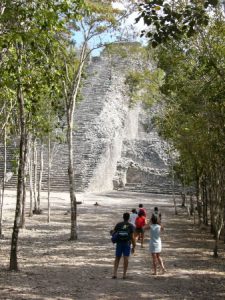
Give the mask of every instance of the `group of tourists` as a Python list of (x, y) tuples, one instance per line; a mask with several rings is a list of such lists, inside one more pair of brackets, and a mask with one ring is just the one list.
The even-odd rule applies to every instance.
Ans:
[(144, 247), (144, 243), (145, 231), (150, 228), (150, 235), (149, 250), (152, 256), (153, 271), (153, 275), (157, 275), (157, 265), (159, 264), (162, 273), (165, 273), (165, 269), (162, 258), (160, 256), (162, 246), (161, 243), (160, 233), (163, 229), (163, 225), (161, 223), (161, 214), (156, 206), (153, 211), (149, 220), (147, 218), (147, 212), (143, 205), (144, 204), (139, 204), (138, 209), (133, 208), (130, 213), (126, 212), (123, 215), (123, 221), (116, 224), (115, 228), (111, 232), (112, 238), (112, 242), (116, 244), (116, 248), (114, 265), (112, 278), (115, 279), (117, 278), (117, 273), (121, 257), (123, 256), (124, 261), (123, 264), (123, 279), (125, 279), (127, 273), (129, 258), (130, 254), (136, 253), (136, 245), (139, 240), (142, 248)]

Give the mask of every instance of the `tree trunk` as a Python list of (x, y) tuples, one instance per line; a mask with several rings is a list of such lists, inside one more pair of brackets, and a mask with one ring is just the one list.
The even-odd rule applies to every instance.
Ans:
[(175, 195), (174, 190), (173, 192), (173, 197), (174, 209), (175, 215), (178, 215), (177, 207)]
[(218, 258), (218, 238), (216, 235), (214, 246), (213, 252), (213, 256), (216, 258)]
[(212, 202), (213, 223), (214, 225), (213, 227), (215, 235), (214, 256), (214, 257), (218, 257), (218, 241), (220, 237), (221, 231), (224, 225), (224, 210), (225, 206), (224, 185), (224, 170), (223, 166), (220, 161), (218, 163), (213, 165), (210, 171), (211, 178)]
[(194, 205), (193, 196), (191, 193), (190, 198), (190, 215), (193, 216), (194, 210)]
[(33, 202), (34, 198), (33, 183), (33, 158), (32, 160), (33, 154), (33, 147), (29, 147), (29, 163), (28, 161), (29, 169), (29, 178), (30, 194), (30, 203), (29, 216), (32, 217), (33, 215)]
[(21, 213), (20, 228), (25, 228), (25, 214), (26, 198), (26, 174), (23, 181), (23, 193), (21, 206), (22, 210), (21, 208)]
[[(19, 160), (18, 177), (17, 188), (17, 195), (15, 215), (13, 230), (12, 237), (11, 246), (10, 261), (10, 265), (9, 269), (17, 271), (18, 269), (17, 251), (18, 245), (19, 232), (20, 218), (21, 206), (23, 194), (23, 183), (25, 175), (25, 164), (24, 160), (25, 156), (24, 157), (25, 145), (26, 141), (25, 140), (25, 115), (24, 102), (20, 80), (20, 77), (18, 81), (17, 97), (19, 109), (19, 117), (20, 133), (20, 137)], [(19, 57), (18, 61), (21, 61), (21, 57)]]
[(6, 126), (4, 129), (4, 166), (2, 182), (2, 186), (0, 187), (1, 191), (0, 196), (0, 238), (4, 237), (3, 236), (2, 219), (3, 213), (4, 195), (5, 186), (5, 182), (7, 167), (7, 155), (6, 138)]
[(214, 217), (213, 219), (214, 215), (213, 200), (212, 194), (211, 181), (209, 181), (208, 188), (208, 195), (210, 210), (210, 230), (211, 234), (214, 234), (215, 236), (214, 223)]
[(71, 210), (71, 229), (70, 240), (77, 240), (78, 236), (77, 235), (77, 208), (75, 192), (74, 181), (75, 180), (74, 176), (73, 159), (73, 152), (72, 133), (72, 129), (70, 126), (68, 129), (68, 137), (69, 157), (69, 165), (68, 169), (69, 181), (70, 190)]
[(29, 148), (28, 150), (29, 144), (29, 138), (27, 134), (26, 133), (25, 140), (25, 144), (24, 157), (25, 173), (24, 173), (23, 188), (22, 206), (21, 218), (21, 222), (20, 226), (21, 228), (25, 228), (25, 219), (26, 201), (26, 187), (28, 171), (28, 158)]
[[(224, 235), (223, 240), (225, 244), (225, 222), (224, 222), (223, 229)], [(224, 219), (225, 221), (225, 207), (224, 209)]]
[(202, 208), (202, 220), (204, 225), (208, 225), (208, 218), (207, 214), (208, 214), (207, 208), (208, 210), (207, 203), (207, 180), (208, 182), (206, 175), (204, 175), (203, 177), (202, 175), (201, 186), (200, 184), (201, 188), (200, 190), (201, 192)]
[[(4, 237), (2, 232), (3, 232), (2, 226), (2, 222), (3, 208), (3, 203), (2, 194), (3, 190), (2, 192), (2, 188), (0, 185), (0, 239), (2, 239)], [(0, 184), (2, 185), (1, 181)]]
[(218, 223), (218, 227), (216, 227), (216, 229), (215, 242), (213, 251), (214, 255), (213, 255), (216, 259), (218, 256), (218, 243), (221, 231), (223, 224), (223, 223), (222, 221), (219, 225)]
[(186, 191), (186, 187), (184, 183), (182, 185), (182, 190), (181, 195), (182, 201), (181, 205), (182, 207), (186, 207), (186, 197), (187, 199)]
[(209, 203), (208, 196), (208, 187), (206, 182), (205, 188), (205, 192), (204, 197), (205, 195), (204, 200), (204, 221), (205, 225), (209, 226), (207, 225), (209, 225), (208, 210)]
[(33, 179), (34, 179), (33, 183), (34, 199), (34, 208), (33, 213), (36, 213), (37, 211), (38, 206), (37, 203), (37, 151), (36, 138), (35, 136), (33, 143), (33, 171), (34, 169), (33, 175), (34, 173)]
[(200, 226), (202, 222), (202, 209), (200, 193), (200, 181), (199, 177), (197, 177), (196, 184), (196, 194), (197, 206), (198, 218), (198, 222)]
[(41, 195), (42, 185), (43, 169), (44, 164), (43, 159), (43, 147), (44, 149), (43, 143), (41, 143), (40, 150), (40, 165), (39, 174), (38, 187), (37, 204), (37, 213), (40, 214), (41, 212)]
[(66, 108), (67, 114), (67, 139), (69, 155), (69, 163), (68, 167), (69, 183), (70, 196), (71, 208), (71, 227), (70, 240), (77, 240), (78, 236), (77, 227), (77, 206), (75, 192), (75, 177), (74, 173), (73, 140), (73, 133), (74, 113), (76, 104), (76, 100), (78, 92), (80, 85), (81, 77), (85, 59), (86, 59), (87, 44), (85, 43), (82, 48), (80, 58), (80, 63), (76, 74), (73, 79), (69, 92), (65, 91)]
[(173, 201), (174, 205), (175, 215), (178, 215), (177, 207), (175, 195), (175, 189), (174, 174), (174, 170), (172, 170), (172, 193)]
[(50, 223), (50, 212), (51, 214), (50, 207), (50, 200), (51, 184), (51, 139), (50, 134), (49, 132), (48, 141), (48, 215), (47, 222)]

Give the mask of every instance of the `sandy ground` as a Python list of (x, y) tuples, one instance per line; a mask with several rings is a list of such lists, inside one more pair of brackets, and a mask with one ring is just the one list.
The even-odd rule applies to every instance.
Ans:
[[(70, 225), (70, 215), (66, 213), (70, 205), (68, 194), (58, 193), (52, 194), (51, 201), (51, 223), (47, 224), (46, 195), (43, 195), (42, 204), (44, 211), (42, 215), (35, 215), (31, 218), (27, 217), (26, 222), (26, 228), (20, 231), (18, 256), (19, 260), (20, 272), (8, 272), (10, 247), (15, 205), (15, 192), (7, 191), (3, 213), (3, 229), (4, 237), (0, 242), (0, 299), (9, 299), (70, 300), (75, 299), (84, 300), (149, 299), (225, 299), (225, 248), (224, 243), (220, 241), (219, 258), (212, 258), (213, 239), (207, 231), (200, 232), (197, 226), (193, 225), (193, 219), (189, 220), (186, 211), (179, 206), (179, 214), (175, 217), (171, 197), (163, 195), (139, 194), (123, 192), (112, 192), (104, 195), (82, 194), (77, 195), (78, 200), (83, 202), (78, 207), (79, 239), (75, 242), (69, 241)], [(119, 268), (118, 279), (111, 279), (114, 256), (114, 246), (110, 240), (109, 232), (121, 218), (123, 213), (137, 207), (139, 203), (143, 203), (149, 214), (156, 205), (161, 209), (165, 230), (162, 236), (163, 246), (162, 256), (168, 271), (165, 275), (151, 276), (151, 260), (148, 250), (149, 232), (146, 232), (145, 246), (142, 250), (138, 243), (136, 254), (130, 257), (128, 276), (126, 280), (122, 280), (122, 267)], [(93, 206), (97, 200), (100, 206)]]

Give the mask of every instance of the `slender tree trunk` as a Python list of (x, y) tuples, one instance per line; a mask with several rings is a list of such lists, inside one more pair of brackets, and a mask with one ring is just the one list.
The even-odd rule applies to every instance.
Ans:
[(220, 161), (216, 164), (215, 162), (214, 164), (211, 168), (210, 173), (211, 177), (210, 179), (212, 194), (212, 214), (214, 235), (215, 239), (214, 251), (214, 257), (218, 257), (218, 242), (220, 237), (221, 231), (224, 225), (224, 210), (225, 206), (224, 185), (224, 169), (222, 165), (221, 167), (221, 163)]
[(29, 144), (29, 137), (26, 133), (25, 139), (25, 143), (24, 158), (25, 170), (25, 174), (23, 182), (23, 190), (22, 205), (21, 222), (21, 228), (25, 228), (25, 220), (26, 202), (26, 187), (28, 172), (28, 158), (29, 148), (28, 150)]
[(33, 171), (34, 169), (33, 176), (34, 174), (33, 178), (34, 179), (33, 182), (34, 200), (34, 211), (32, 212), (37, 213), (38, 206), (37, 203), (37, 149), (36, 138), (35, 136), (33, 143)]
[(201, 185), (200, 183), (200, 188), (202, 207), (202, 221), (204, 225), (208, 225), (208, 221), (207, 212), (208, 214), (207, 207), (207, 177), (205, 174), (203, 177), (202, 175)]
[[(32, 160), (33, 154), (33, 147), (29, 147), (29, 177), (30, 194), (30, 203), (29, 216), (32, 217), (33, 215), (33, 202), (34, 198), (33, 183), (33, 158)], [(30, 143), (31, 145), (33, 144), (31, 143)]]
[(214, 246), (213, 252), (213, 256), (216, 258), (218, 258), (218, 240), (219, 240), (217, 236), (216, 235)]
[[(224, 222), (223, 229), (224, 235), (223, 240), (225, 244), (225, 222)], [(224, 219), (225, 221), (225, 207), (224, 209)]]
[(216, 176), (213, 169), (213, 167), (212, 165), (209, 171), (209, 188), (210, 204), (211, 222), (211, 232), (213, 235), (215, 239), (216, 239), (218, 228), (218, 197), (217, 193), (216, 184), (218, 178), (214, 177)]
[[(20, 81), (20, 77), (18, 81), (17, 97), (19, 108), (20, 137), (19, 160), (18, 176), (17, 189), (17, 195), (15, 215), (14, 222), (12, 237), (11, 246), (10, 261), (10, 265), (9, 269), (17, 271), (18, 269), (17, 251), (18, 247), (19, 230), (21, 206), (23, 194), (23, 182), (25, 175), (25, 164), (24, 160), (25, 142), (25, 115), (24, 102), (21, 84)], [(18, 61), (20, 61), (22, 57), (19, 57)]]
[(174, 171), (172, 168), (172, 194), (174, 206), (174, 209), (175, 215), (178, 215), (176, 200), (175, 193), (175, 184), (174, 175)]
[(218, 243), (222, 227), (223, 227), (223, 222), (220, 222), (220, 224), (218, 224), (218, 228), (216, 225), (216, 232), (215, 237), (214, 250), (213, 248), (214, 257), (216, 257), (217, 259), (218, 255)]
[(181, 195), (182, 201), (181, 206), (184, 207), (186, 206), (186, 187), (184, 183), (182, 186), (182, 190)]
[(48, 141), (48, 215), (47, 222), (50, 223), (50, 216), (51, 218), (50, 211), (50, 200), (51, 184), (51, 139), (50, 134), (49, 132)]
[(5, 4), (1, 4), (0, 2), (0, 15), (3, 15), (5, 8)]
[(0, 196), (0, 238), (4, 237), (3, 236), (2, 220), (3, 214), (4, 195), (5, 186), (5, 182), (7, 167), (7, 155), (6, 138), (6, 126), (4, 129), (4, 166), (2, 182), (2, 186), (0, 187), (1, 191)]
[(41, 211), (41, 195), (42, 185), (43, 169), (44, 164), (43, 159), (43, 147), (44, 149), (43, 143), (41, 143), (40, 150), (40, 165), (39, 174), (38, 187), (37, 204), (37, 211), (40, 215)]
[(23, 183), (23, 194), (21, 207), (22, 209), (21, 208), (21, 213), (20, 228), (23, 228), (24, 230), (25, 226), (25, 215), (26, 199), (26, 175), (25, 175)]
[(204, 220), (204, 224), (208, 226), (209, 225), (208, 216), (208, 189), (207, 184), (208, 184), (206, 181), (203, 187), (204, 195), (204, 214), (203, 212)]
[[(2, 231), (3, 233), (2, 222), (3, 208), (2, 192), (2, 188), (0, 185), (0, 239), (2, 239), (4, 237)], [(2, 182), (0, 182), (1, 186), (2, 184)]]
[(74, 171), (73, 164), (73, 145), (72, 140), (73, 142), (72, 135), (73, 134), (71, 126), (69, 126), (68, 131), (68, 136), (69, 156), (69, 165), (68, 169), (69, 179), (70, 192), (71, 208), (71, 229), (70, 240), (77, 240), (78, 236), (77, 235), (77, 207), (76, 200), (74, 183), (75, 181)]
[(196, 184), (196, 192), (197, 208), (198, 216), (198, 220), (199, 226), (202, 222), (202, 209), (200, 193), (200, 181), (199, 177), (197, 177)]
[(67, 139), (69, 155), (69, 163), (68, 167), (69, 183), (70, 196), (71, 208), (71, 227), (70, 240), (77, 240), (78, 236), (77, 227), (77, 206), (75, 192), (75, 181), (74, 168), (73, 145), (73, 133), (74, 113), (76, 104), (76, 100), (78, 92), (80, 85), (81, 77), (84, 64), (87, 47), (86, 43), (81, 50), (80, 63), (76, 74), (73, 79), (69, 93), (65, 91), (67, 118)]
[(186, 197), (185, 193), (181, 193), (182, 202), (181, 205), (183, 207), (187, 206), (186, 205)]
[(174, 205), (174, 211), (175, 215), (178, 215), (177, 204), (176, 205), (175, 189), (175, 183), (174, 168), (174, 163), (170, 147), (168, 148), (169, 154), (169, 155), (171, 162), (172, 179), (172, 197)]
[(194, 210), (194, 205), (193, 196), (191, 193), (190, 198), (190, 215), (193, 216)]
[(211, 220), (210, 227), (211, 229), (210, 230), (211, 234), (215, 235), (214, 224), (214, 212), (213, 199), (212, 192), (211, 181), (209, 182), (208, 191), (209, 202), (210, 208), (210, 222)]

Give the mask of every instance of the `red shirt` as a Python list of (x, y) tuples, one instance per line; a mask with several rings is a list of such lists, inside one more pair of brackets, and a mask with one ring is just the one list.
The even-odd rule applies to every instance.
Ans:
[(135, 221), (135, 224), (136, 228), (143, 228), (141, 227), (145, 226), (146, 222), (146, 218), (143, 216), (138, 216)]
[(146, 210), (145, 208), (140, 208), (139, 211), (140, 213), (140, 211), (143, 212), (144, 217), (148, 216), (147, 215)]

